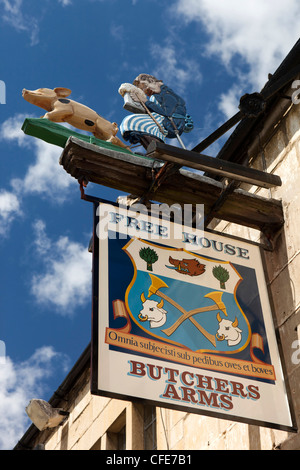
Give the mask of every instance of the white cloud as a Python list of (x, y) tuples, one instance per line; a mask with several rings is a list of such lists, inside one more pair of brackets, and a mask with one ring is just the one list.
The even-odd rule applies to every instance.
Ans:
[(221, 94), (219, 99), (220, 99), (218, 107), (220, 111), (224, 114), (227, 119), (231, 117), (236, 113), (238, 112), (238, 108), (239, 102), (240, 99), (243, 94), (243, 87), (238, 84), (234, 84), (230, 90), (226, 93)]
[(17, 443), (31, 423), (26, 414), (25, 409), (31, 398), (43, 398), (44, 393), (46, 392), (45, 388), (46, 379), (53, 375), (58, 369), (65, 373), (69, 368), (69, 359), (64, 355), (55, 351), (52, 346), (45, 346), (36, 350), (34, 354), (27, 360), (19, 363), (15, 363), (7, 356), (5, 364), (0, 364), (0, 450), (11, 450)]
[[(217, 0), (176, 0), (175, 5), (175, 10), (179, 16), (189, 22), (196, 21), (201, 23), (208, 34), (208, 42), (204, 48), (206, 55), (218, 57), (220, 61), (234, 77), (236, 83), (243, 83), (245, 92), (259, 91), (268, 80), (268, 73), (273, 73), (297, 40), (298, 36), (298, 27), (300, 20), (300, 12), (298, 0), (287, 0), (283, 2), (279, 0), (242, 0), (228, 0), (221, 2)], [(241, 63), (247, 70), (241, 77), (240, 73)], [(233, 97), (234, 91), (230, 89), (229, 94)], [(235, 58), (239, 60), (236, 65)]]
[(25, 134), (21, 129), (23, 123), (25, 119), (32, 116), (19, 113), (14, 116), (9, 118), (1, 124), (0, 131), (0, 140), (4, 140), (13, 143), (17, 143), (20, 147), (24, 147), (28, 148), (32, 146), (30, 137)]
[(47, 253), (51, 248), (51, 241), (48, 237), (46, 233), (46, 226), (45, 222), (39, 219), (40, 220), (36, 220), (33, 224), (33, 229), (35, 233), (35, 237), (34, 244), (38, 254), (43, 255)]
[(14, 193), (4, 190), (0, 191), (0, 235), (5, 236), (8, 234), (10, 226), (14, 219), (22, 214), (20, 207), (20, 202), (18, 197)]
[(114, 21), (110, 27), (110, 32), (113, 38), (121, 42), (124, 40), (125, 34), (124, 26), (120, 24), (116, 24)]
[(4, 140), (19, 145), (22, 149), (31, 150), (35, 158), (35, 162), (29, 166), (23, 178), (12, 178), (11, 184), (15, 192), (19, 195), (37, 194), (60, 203), (64, 201), (68, 194), (68, 190), (77, 182), (66, 173), (63, 168), (59, 163), (59, 158), (61, 154), (61, 148), (38, 139), (27, 135), (21, 130), (24, 120), (29, 115), (17, 114), (2, 123), (0, 129), (0, 140)]
[(217, 0), (177, 0), (177, 12), (190, 21), (197, 20), (203, 24), (210, 36), (206, 49), (208, 53), (218, 55), (225, 65), (230, 66), (232, 60), (236, 54), (240, 55), (250, 67), (250, 74), (251, 82), (257, 86), (262, 86), (267, 79), (268, 72), (273, 72), (298, 38), (298, 27), (300, 16), (298, 0), (287, 0), (283, 2), (279, 0), (243, 0), (228, 0), (224, 3)]
[(32, 47), (39, 42), (38, 36), (39, 32), (39, 27), (37, 19), (32, 16), (27, 15), (23, 13), (22, 8), (23, 0), (0, 0), (0, 5), (3, 5), (3, 10), (2, 19), (13, 27), (16, 31), (21, 32), (25, 32), (29, 34)]
[(53, 242), (46, 236), (45, 225), (43, 221), (36, 221), (34, 225), (35, 233), (35, 245), (39, 254), (43, 254), (45, 269), (43, 273), (35, 274), (32, 279), (32, 293), (38, 303), (48, 306), (55, 307), (58, 313), (65, 315), (72, 315), (76, 306), (83, 306), (90, 298), (91, 294), (90, 290), (91, 280), (91, 255), (88, 251), (87, 247), (75, 242), (71, 241), (68, 237), (64, 236)]
[(59, 163), (59, 159), (61, 152), (61, 148), (50, 144), (25, 134), (21, 129), (24, 119), (29, 115), (17, 114), (3, 122), (0, 127), (0, 141), (10, 142), (13, 145), (17, 144), (25, 152), (30, 151), (30, 158), (34, 155), (35, 161), (28, 168), (23, 177), (12, 178), (10, 182), (11, 190), (0, 189), (0, 237), (6, 236), (9, 232), (10, 227), (13, 221), (19, 216), (24, 216), (21, 206), (25, 196), (33, 194), (41, 196), (59, 204), (63, 202), (69, 194), (69, 190), (76, 185), (76, 180), (66, 173), (63, 168)]
[(195, 82), (200, 83), (202, 79), (202, 75), (199, 68), (199, 64), (195, 61), (191, 59), (187, 59), (184, 54), (180, 53), (169, 39), (164, 46), (156, 43), (151, 45), (150, 52), (152, 56), (155, 60), (157, 65), (153, 73), (156, 77), (163, 80), (167, 85), (172, 87), (172, 81), (176, 87), (176, 91), (179, 93), (183, 93), (187, 85), (191, 82)]
[(70, 0), (58, 0), (59, 3), (63, 6), (67, 6), (72, 4), (72, 1)]
[(50, 145), (40, 140), (35, 140), (35, 148), (36, 160), (34, 164), (29, 167), (22, 183), (24, 193), (35, 193), (49, 197), (56, 200), (58, 202), (64, 202), (67, 193), (66, 190), (76, 181), (69, 176), (59, 164), (59, 157), (61, 153), (61, 149), (53, 145)]
[[(35, 16), (24, 13), (23, 0), (0, 0), (0, 8), (2, 5), (2, 19), (7, 23), (13, 27), (17, 32), (23, 32), (28, 34), (30, 38), (30, 43), (33, 47), (39, 43), (39, 33), (40, 29), (39, 24), (39, 19)], [(72, 0), (58, 0), (58, 4), (62, 5), (63, 7), (68, 6), (72, 4)]]

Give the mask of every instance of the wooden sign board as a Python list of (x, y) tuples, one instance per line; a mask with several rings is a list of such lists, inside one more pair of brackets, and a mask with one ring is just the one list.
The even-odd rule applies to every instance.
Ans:
[(128, 400), (143, 400), (159, 406), (291, 431), (295, 430), (275, 333), (260, 248), (253, 244), (220, 234), (198, 230), (108, 204), (94, 202), (93, 286), (92, 377), (91, 393), (99, 395)]

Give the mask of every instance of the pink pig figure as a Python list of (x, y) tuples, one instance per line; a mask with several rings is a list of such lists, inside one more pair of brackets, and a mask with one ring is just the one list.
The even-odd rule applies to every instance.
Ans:
[(89, 107), (67, 98), (71, 93), (70, 89), (61, 87), (57, 87), (52, 90), (48, 88), (40, 88), (34, 91), (23, 89), (22, 94), (23, 98), (30, 103), (40, 107), (48, 112), (42, 117), (54, 122), (66, 122), (79, 129), (92, 132), (95, 137), (126, 149), (130, 150), (128, 146), (123, 143), (116, 135), (118, 131), (118, 125), (114, 122), (112, 123), (102, 117)]

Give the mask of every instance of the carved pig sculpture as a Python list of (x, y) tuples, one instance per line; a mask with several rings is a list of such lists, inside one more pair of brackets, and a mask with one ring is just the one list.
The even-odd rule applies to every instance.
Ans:
[(54, 122), (66, 122), (79, 129), (92, 132), (95, 137), (104, 140), (121, 147), (129, 149), (116, 135), (118, 131), (118, 127), (116, 123), (111, 123), (90, 108), (77, 102), (67, 98), (71, 94), (71, 90), (63, 87), (58, 87), (53, 89), (42, 88), (32, 91), (23, 89), (22, 95), (24, 99), (30, 103), (45, 109), (47, 112), (43, 117)]

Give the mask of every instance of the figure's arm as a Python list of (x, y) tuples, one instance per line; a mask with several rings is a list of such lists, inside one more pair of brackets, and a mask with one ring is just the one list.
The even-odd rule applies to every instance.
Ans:
[(153, 102), (149, 100), (145, 102), (145, 104), (150, 111), (161, 115), (167, 117), (167, 115), (161, 106), (156, 103)]
[(152, 102), (151, 100), (147, 100), (146, 104), (149, 110), (160, 114), (165, 117), (170, 117), (179, 105), (185, 106), (185, 102), (167, 86), (163, 85), (159, 94), (155, 94), (156, 102)]

